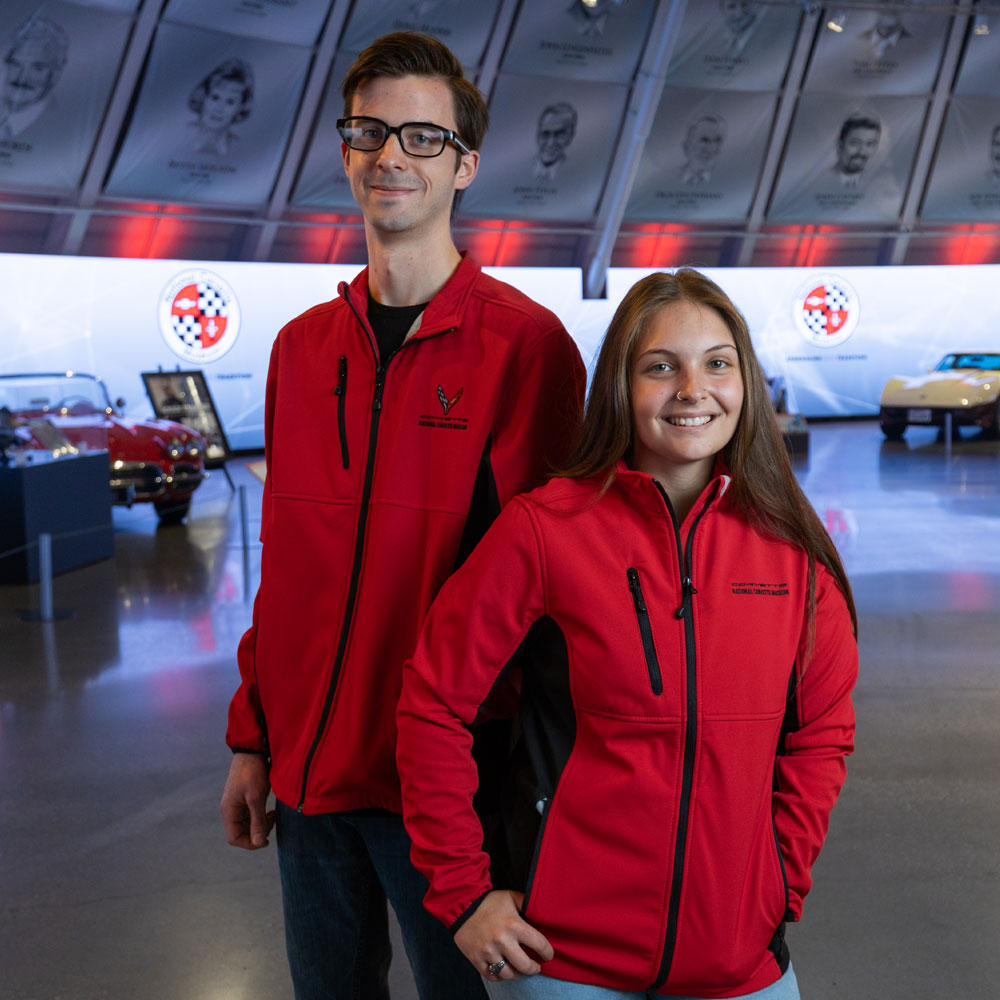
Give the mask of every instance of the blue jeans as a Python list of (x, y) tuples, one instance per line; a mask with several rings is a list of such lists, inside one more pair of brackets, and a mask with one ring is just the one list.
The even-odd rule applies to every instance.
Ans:
[(466, 1000), (484, 997), (482, 979), (455, 944), (447, 929), (423, 909), (422, 900), (429, 883), (409, 862), (410, 841), (399, 816), (379, 809), (308, 816), (277, 802), (276, 831), (288, 957), (296, 1000), (389, 1000), (388, 973), (392, 955), (388, 927), (387, 899), (391, 903), (400, 925), (407, 954), (421, 1000)]
[[(623, 991), (586, 985), (539, 975), (501, 982), (484, 981), (490, 1000), (644, 1000), (648, 997), (658, 1000), (691, 1000), (683, 997), (660, 997), (642, 992)], [(799, 1000), (800, 996), (793, 968), (790, 964), (785, 974), (777, 981), (764, 989), (745, 995), (737, 1000)]]

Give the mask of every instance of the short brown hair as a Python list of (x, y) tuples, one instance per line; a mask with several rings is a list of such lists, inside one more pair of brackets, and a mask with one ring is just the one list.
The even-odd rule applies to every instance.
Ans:
[(415, 32), (397, 32), (380, 37), (360, 53), (341, 84), (341, 92), (344, 99), (344, 117), (351, 117), (353, 97), (357, 90), (369, 81), (381, 77), (397, 78), (410, 75), (442, 79), (451, 91), (458, 136), (472, 151), (480, 149), (489, 121), (488, 111), (482, 94), (465, 76), (460, 62), (444, 44), (428, 35)]

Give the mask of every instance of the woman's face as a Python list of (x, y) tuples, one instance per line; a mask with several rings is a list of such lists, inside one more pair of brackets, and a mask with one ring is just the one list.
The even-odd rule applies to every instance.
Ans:
[(682, 300), (663, 307), (654, 317), (638, 341), (630, 371), (633, 426), (632, 466), (665, 482), (683, 480), (690, 484), (696, 477), (708, 482), (716, 456), (729, 442), (735, 431), (744, 400), (744, 388), (736, 346), (732, 335), (719, 313), (708, 307)]
[(229, 126), (243, 107), (243, 86), (236, 81), (216, 80), (211, 83), (203, 103), (201, 115), (201, 123), (212, 130), (220, 130)]

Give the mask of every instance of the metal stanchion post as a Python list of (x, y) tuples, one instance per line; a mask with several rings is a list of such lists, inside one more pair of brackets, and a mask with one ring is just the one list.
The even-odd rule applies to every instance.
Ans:
[(242, 555), (244, 578), (244, 598), (248, 601), (251, 591), (250, 568), (248, 503), (246, 486), (241, 484), (238, 489), (239, 496), (242, 542)]
[(38, 537), (38, 551), (40, 594), (40, 621), (45, 622), (53, 622), (53, 616), (51, 535), (47, 533), (41, 533)]
[(950, 463), (951, 458), (952, 440), (952, 413), (946, 412), (944, 418), (945, 448), (945, 454), (946, 460)]

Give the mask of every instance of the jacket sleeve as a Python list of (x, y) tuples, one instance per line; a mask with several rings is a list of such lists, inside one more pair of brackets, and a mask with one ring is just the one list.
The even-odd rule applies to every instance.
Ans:
[(402, 691), (397, 712), (397, 762), (401, 783), (404, 822), (412, 840), (411, 859), (431, 884), (424, 901), (427, 910), (451, 928), (490, 890), (489, 859), (483, 848), (483, 831), (472, 804), (479, 776), (471, 753), (473, 738), (469, 728), (534, 622), (543, 615), (544, 573), (541, 551), (527, 500), (519, 498), (505, 508), (467, 561), (445, 584), (431, 608), (413, 657), (404, 665)]
[[(260, 599), (260, 588), (255, 598), (251, 626), (242, 637), (237, 650), (237, 660), (241, 682), (230, 703), (226, 739), (227, 745), (235, 751), (269, 754), (265, 719), (257, 688), (255, 655)], [(265, 396), (265, 458), (268, 471), (263, 488), (260, 541), (265, 543), (270, 519), (270, 508), (272, 456), (271, 452), (280, 336), (272, 346)]]
[(789, 888), (789, 920), (800, 919), (803, 900), (812, 885), (811, 868), (825, 840), (832, 810), (846, 775), (846, 758), (853, 750), (855, 719), (850, 695), (858, 674), (858, 652), (846, 601), (833, 577), (819, 564), (816, 575), (817, 600), (813, 654), (804, 662), (807, 642), (805, 625), (800, 645), (797, 683), (786, 720), (784, 736), (776, 762), (776, 784), (773, 800), (773, 815)]
[(504, 505), (514, 496), (540, 485), (554, 468), (564, 462), (575, 439), (581, 422), (586, 382), (586, 372), (574, 341), (560, 324), (546, 331), (528, 348), (518, 364), (509, 372), (500, 397), (491, 433), (491, 463), (500, 505)]

